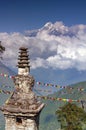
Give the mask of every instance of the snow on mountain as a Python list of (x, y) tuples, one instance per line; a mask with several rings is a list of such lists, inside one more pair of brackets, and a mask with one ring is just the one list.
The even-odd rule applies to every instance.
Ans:
[(51, 22), (47, 22), (49, 23), (46, 23), (42, 29), (41, 30), (41, 31), (46, 30), (48, 34), (58, 36), (62, 34), (64, 35), (64, 34), (68, 32), (68, 27), (64, 26), (65, 25), (61, 22), (57, 22), (53, 24)]
[(26, 36), (35, 37), (41, 33), (45, 32), (50, 35), (61, 36), (61, 35), (64, 36), (69, 36), (71, 37), (76, 36), (82, 29), (82, 33), (83, 31), (86, 32), (86, 25), (82, 25), (82, 24), (69, 27), (66, 26), (62, 23), (64, 22), (55, 22), (54, 24), (50, 22), (47, 22), (43, 27), (37, 30), (26, 31), (25, 34)]
[(26, 36), (34, 36), (32, 37), (37, 36), (38, 33), (43, 33), (43, 31), (44, 31), (49, 34), (51, 35), (55, 35), (55, 36), (63, 34), (63, 36), (66, 32), (67, 34), (69, 30), (68, 31), (68, 27), (64, 26), (62, 22), (57, 22), (53, 24), (50, 22), (47, 23), (41, 28), (37, 30), (26, 31)]

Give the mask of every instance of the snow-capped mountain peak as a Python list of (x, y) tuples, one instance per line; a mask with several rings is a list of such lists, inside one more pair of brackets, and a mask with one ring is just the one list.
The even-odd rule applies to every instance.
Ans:
[(47, 22), (43, 27), (42, 29), (46, 29), (47, 30), (53, 28), (53, 24), (51, 22)]
[(63, 22), (59, 21), (58, 21), (54, 23), (50, 22), (47, 22), (43, 27), (39, 29), (33, 30), (29, 31), (31, 30), (25, 32), (25, 36), (33, 37), (37, 37), (41, 36), (45, 34), (51, 36), (67, 36), (72, 37), (74, 37), (72, 36), (77, 37), (78, 34), (82, 32), (82, 33), (85, 32), (86, 32), (86, 25), (81, 25), (81, 24), (68, 27), (69, 26), (65, 26)]
[(69, 28), (66, 26), (61, 22), (57, 22), (53, 23), (52, 22), (48, 22), (41, 28), (36, 30), (26, 31), (26, 34), (25, 35), (32, 37), (34, 37), (38, 35), (40, 34), (38, 33), (42, 33), (45, 32), (49, 35), (56, 35), (54, 36), (64, 35), (68, 33), (69, 32)]

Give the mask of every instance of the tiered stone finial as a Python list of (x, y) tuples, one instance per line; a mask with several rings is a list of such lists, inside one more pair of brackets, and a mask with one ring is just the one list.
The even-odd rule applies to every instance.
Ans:
[(27, 52), (27, 48), (22, 47), (22, 48), (18, 49), (20, 50), (20, 54), (18, 60), (19, 58), (18, 65), (18, 75), (16, 75), (14, 81), (15, 85), (15, 89), (10, 98), (6, 102), (2, 108), (0, 108), (3, 112), (5, 116), (6, 123), (5, 128), (5, 130), (38, 130), (39, 122), (39, 117), (40, 113), (44, 106), (44, 104), (38, 101), (37, 98), (32, 90), (32, 89), (34, 85), (34, 78), (29, 73), (30, 66), (29, 64)]
[(28, 74), (30, 71), (30, 63), (28, 55), (29, 56), (27, 53), (28, 53), (27, 50), (29, 48), (22, 47), (18, 49), (20, 50), (19, 54), (20, 53), (18, 60), (18, 66), (17, 64), (18, 68), (18, 74), (23, 75), (21, 74), (25, 75), (29, 75)]

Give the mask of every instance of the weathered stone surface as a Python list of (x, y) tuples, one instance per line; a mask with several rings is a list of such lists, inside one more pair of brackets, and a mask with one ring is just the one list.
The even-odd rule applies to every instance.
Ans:
[[(30, 70), (30, 66), (27, 57), (28, 57), (27, 52), (27, 48), (22, 47), (22, 48), (19, 49), (21, 50), (19, 58), (21, 60), (18, 63), (18, 75), (15, 76), (14, 81), (15, 85), (15, 89), (11, 96), (5, 104), (0, 108), (3, 112), (5, 116), (6, 123), (5, 128), (5, 130), (38, 130), (39, 122), (39, 115), (44, 106), (44, 104), (39, 102), (37, 99), (37, 98), (32, 90), (34, 85), (35, 80), (34, 80), (33, 76), (32, 76), (29, 74)], [(20, 65), (22, 62), (22, 66)]]
[(35, 119), (30, 119), (22, 118), (18, 117), (20, 118), (14, 117), (5, 117), (6, 123), (5, 129), (8, 130), (38, 130)]

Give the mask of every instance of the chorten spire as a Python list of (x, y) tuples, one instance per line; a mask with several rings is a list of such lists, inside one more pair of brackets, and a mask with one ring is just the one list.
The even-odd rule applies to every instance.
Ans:
[(17, 74), (14, 78), (15, 89), (11, 95), (10, 97), (0, 109), (3, 113), (5, 117), (5, 130), (39, 130), (39, 120), (40, 114), (45, 105), (38, 100), (37, 97), (33, 91), (34, 84), (35, 82), (34, 77), (29, 74), (30, 70), (29, 60), (28, 59), (27, 48), (23, 47), (22, 47), (18, 50), (20, 50), (19, 54), (18, 63), (18, 76)]
[(19, 54), (20, 52), (18, 59), (18, 66), (17, 64), (18, 70), (18, 74), (21, 75), (28, 75), (30, 71), (30, 61), (27, 49), (29, 48), (22, 47), (20, 48), (19, 49)]

